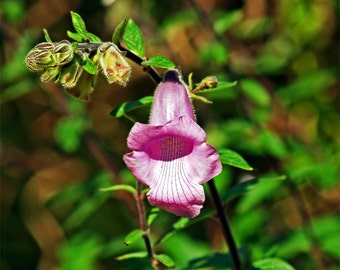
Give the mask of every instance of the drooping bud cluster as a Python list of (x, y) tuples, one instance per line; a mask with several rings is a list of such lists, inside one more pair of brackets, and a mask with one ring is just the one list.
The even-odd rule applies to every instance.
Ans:
[(41, 79), (42, 82), (47, 82), (55, 79), (58, 74), (60, 70), (60, 67), (70, 62), (74, 58), (74, 54), (72, 45), (68, 40), (64, 40), (59, 42), (44, 42), (37, 45), (29, 52), (25, 59), (25, 64), (31, 71), (36, 72), (42, 72)]

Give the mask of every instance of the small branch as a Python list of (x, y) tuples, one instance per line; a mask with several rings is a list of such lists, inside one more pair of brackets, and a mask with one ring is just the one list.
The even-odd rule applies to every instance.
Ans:
[(236, 270), (241, 270), (242, 268), (241, 260), (240, 260), (236, 244), (232, 234), (228, 220), (226, 215), (224, 212), (223, 205), (221, 201), (220, 197), (217, 191), (214, 181), (214, 179), (213, 179), (208, 182), (208, 185), (213, 201), (215, 207), (221, 224), (226, 243), (228, 245), (229, 251), (233, 264), (233, 269)]
[(153, 249), (149, 236), (149, 230), (148, 226), (146, 222), (146, 218), (143, 200), (144, 198), (144, 194), (141, 188), (141, 184), (138, 180), (137, 182), (137, 188), (136, 186), (137, 192), (136, 196), (137, 208), (139, 217), (140, 227), (143, 233), (143, 237), (147, 251), (150, 261), (154, 269), (158, 270), (159, 269), (160, 269), (158, 262), (155, 258)]
[[(120, 44), (116, 44), (120, 50), (124, 53), (124, 56), (143, 68), (144, 71), (147, 72), (156, 84), (160, 83), (162, 79), (161, 77), (155, 69), (149, 66), (143, 66), (142, 63), (145, 60), (124, 47)], [(83, 51), (89, 54), (90, 55), (96, 53), (98, 49), (104, 42), (91, 42), (87, 43), (78, 43), (77, 51), (78, 50)]]

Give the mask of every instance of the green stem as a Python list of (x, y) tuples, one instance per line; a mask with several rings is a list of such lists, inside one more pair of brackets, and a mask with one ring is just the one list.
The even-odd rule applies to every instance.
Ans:
[(208, 182), (208, 185), (213, 201), (215, 207), (221, 224), (223, 233), (226, 241), (227, 246), (228, 244), (229, 251), (233, 264), (233, 269), (237, 270), (241, 270), (242, 268), (241, 260), (240, 259), (235, 241), (226, 215), (224, 211), (222, 202), (219, 195), (214, 182), (214, 178)]
[(138, 180), (137, 183), (137, 188), (136, 186), (137, 192), (136, 197), (137, 207), (140, 225), (140, 227), (143, 233), (143, 237), (145, 245), (147, 250), (148, 256), (153, 267), (153, 268), (157, 270), (160, 269), (159, 266), (158, 261), (155, 259), (154, 254), (153, 248), (149, 237), (149, 228), (147, 224), (146, 219), (145, 210), (143, 201), (144, 197), (144, 193), (142, 191), (141, 184)]

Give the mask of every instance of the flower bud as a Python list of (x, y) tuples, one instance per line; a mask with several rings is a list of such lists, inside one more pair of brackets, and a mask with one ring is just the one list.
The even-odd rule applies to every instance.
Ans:
[(48, 42), (44, 42), (37, 45), (28, 53), (25, 59), (25, 64), (31, 71), (35, 72), (44, 71), (45, 69), (57, 66), (64, 65), (68, 63), (73, 59), (74, 55), (72, 45), (68, 40), (64, 40), (59, 42), (54, 43)]
[(78, 61), (74, 61), (72, 64), (67, 67), (62, 69), (61, 71), (60, 80), (61, 85), (65, 88), (74, 88), (77, 83), (83, 71), (83, 69), (81, 65), (80, 65)]
[(112, 43), (104, 43), (98, 48), (99, 62), (101, 68), (106, 78), (109, 83), (117, 83), (125, 87), (128, 81), (131, 74), (131, 68), (123, 56), (122, 53), (116, 45)]
[(53, 68), (48, 68), (44, 70), (45, 71), (41, 74), (40, 78), (41, 82), (45, 83), (50, 81), (55, 80), (60, 71), (58, 67), (51, 67)]
[(69, 41), (65, 40), (64, 40), (59, 42), (53, 43), (54, 47), (53, 50), (53, 56), (57, 65), (63, 65), (68, 63), (72, 60), (74, 56), (72, 44)]
[(27, 55), (25, 59), (25, 64), (30, 70), (34, 72), (38, 71), (42, 71), (53, 63), (52, 53), (53, 51), (53, 44), (51, 43), (45, 42), (39, 44), (32, 49)]

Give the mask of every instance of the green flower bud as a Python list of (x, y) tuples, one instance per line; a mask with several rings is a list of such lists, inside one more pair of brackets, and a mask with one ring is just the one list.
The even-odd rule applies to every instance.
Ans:
[(68, 63), (73, 59), (74, 55), (72, 45), (68, 40), (64, 40), (59, 42), (54, 43), (48, 42), (44, 42), (37, 45), (28, 53), (25, 59), (25, 64), (31, 71), (35, 72), (44, 71), (45, 69), (57, 66), (64, 65)]
[(59, 67), (52, 67), (54, 68), (49, 68), (45, 69), (43, 73), (41, 74), (40, 78), (41, 82), (45, 83), (51, 81), (51, 80), (55, 80), (57, 76), (58, 75), (60, 70)]
[(117, 83), (125, 87), (128, 81), (131, 74), (131, 68), (125, 59), (122, 54), (123, 54), (115, 44), (111, 43), (104, 43), (98, 48), (99, 62), (101, 68), (106, 78), (109, 83)]
[(74, 58), (74, 54), (72, 45), (69, 41), (65, 40), (59, 42), (53, 43), (54, 47), (53, 52), (53, 56), (57, 65), (64, 65), (68, 63)]
[(42, 71), (48, 67), (49, 66), (53, 64), (53, 59), (52, 55), (53, 49), (53, 44), (51, 43), (45, 42), (39, 44), (32, 49), (27, 55), (25, 59), (25, 64), (32, 72)]

